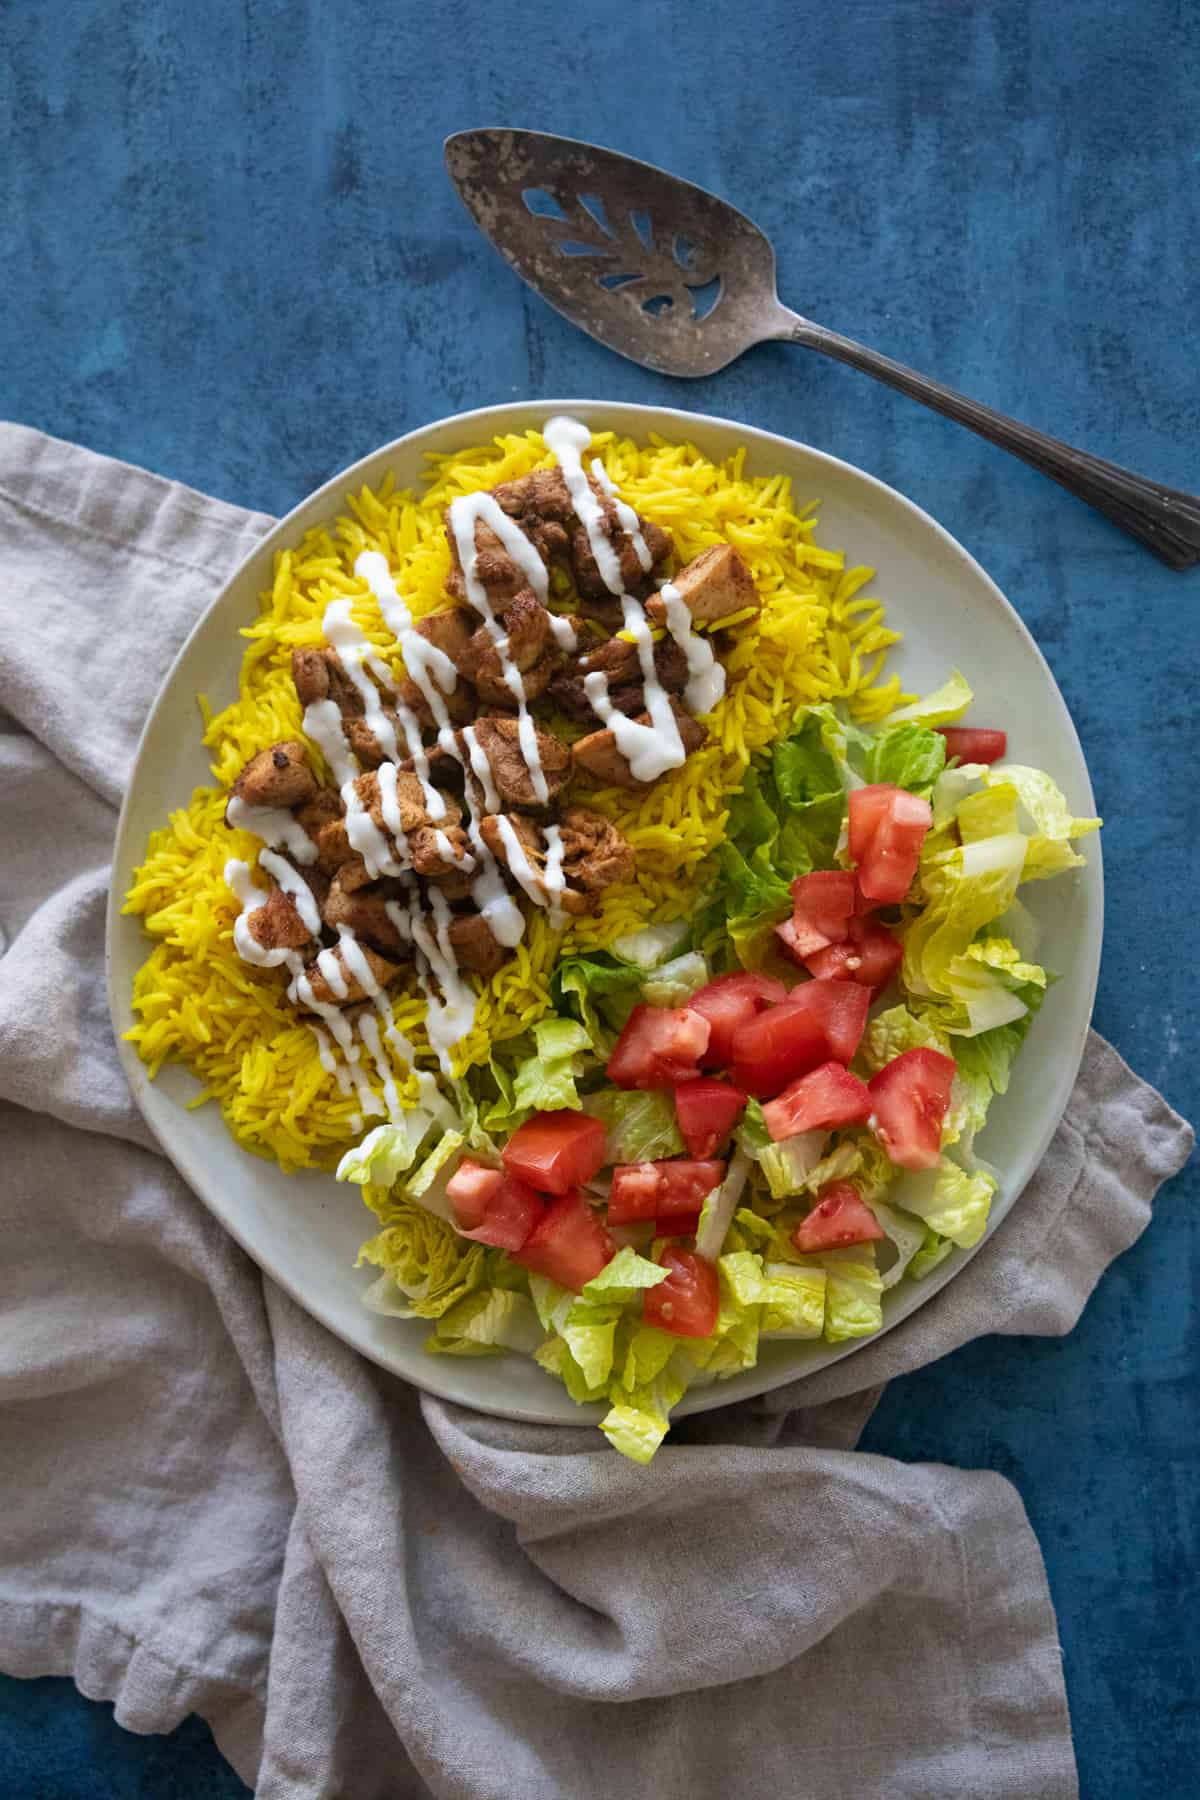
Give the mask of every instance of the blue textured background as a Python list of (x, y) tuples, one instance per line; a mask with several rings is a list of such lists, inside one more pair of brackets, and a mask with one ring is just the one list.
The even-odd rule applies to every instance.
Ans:
[[(764, 348), (712, 381), (687, 386), (651, 376), (585, 340), (522, 289), (475, 234), (442, 175), (441, 138), (464, 125), (513, 122), (592, 138), (671, 167), (741, 203), (775, 238), (786, 300), (1018, 415), (1182, 487), (1199, 488), (1200, 9), (1190, 0), (759, 0), (754, 8), (495, 0), (488, 6), (218, 0), (188, 9), (157, 0), (9, 0), (0, 7), (0, 411), (252, 506), (279, 512), (373, 445), (441, 413), (516, 396), (591, 394), (694, 405), (803, 438), (875, 472), (926, 506), (975, 553), (1020, 609), (1048, 656), (1078, 723), (1107, 825), (1108, 931), (1096, 1022), (1134, 1065), (1197, 1118), (1197, 714), (1200, 575), (1176, 576), (1033, 473), (862, 377), (785, 347)], [(892, 1386), (868, 1433), (873, 1450), (1001, 1470), (1020, 1487), (1041, 1540), (1058, 1609), (1084, 1795), (1113, 1800), (1194, 1792), (1199, 1739), (1196, 1598), (1196, 1163), (1164, 1194), (1153, 1229), (1110, 1273), (1068, 1341), (984, 1341)], [(134, 1740), (64, 1682), (0, 1682), (0, 1792), (26, 1799), (243, 1794), (196, 1720), (168, 1739)]]

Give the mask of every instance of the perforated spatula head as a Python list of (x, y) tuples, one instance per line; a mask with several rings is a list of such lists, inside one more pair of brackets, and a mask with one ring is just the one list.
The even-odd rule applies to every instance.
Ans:
[(513, 269), (551, 306), (607, 347), (660, 373), (699, 377), (719, 370), (757, 341), (777, 334), (782, 309), (775, 293), (775, 255), (768, 240), (748, 218), (713, 194), (638, 160), (580, 141), (538, 132), (482, 128), (455, 134), (444, 145), (448, 170), (473, 220)]

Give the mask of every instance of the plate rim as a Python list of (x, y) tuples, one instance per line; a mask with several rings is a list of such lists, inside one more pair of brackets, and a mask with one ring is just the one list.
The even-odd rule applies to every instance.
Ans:
[[(558, 1427), (593, 1422), (605, 1411), (601, 1404), (576, 1406), (569, 1417), (486, 1397), (465, 1403), (460, 1390), (441, 1380), (441, 1359), (425, 1355), (420, 1378), (388, 1359), (381, 1349), (352, 1337), (321, 1302), (302, 1292), (239, 1229), (236, 1207), (228, 1209), (210, 1196), (189, 1152), (172, 1149), (150, 1116), (152, 1082), (134, 1047), (123, 1037), (132, 1017), (130, 996), (117, 990), (115, 940), (123, 922), (124, 872), (138, 866), (125, 855), (143, 751), (178, 677), (208, 619), (256, 560), (269, 561), (299, 528), (301, 516), (341, 502), (369, 466), (412, 449), (417, 441), (447, 430), (489, 427), (489, 438), (507, 429), (527, 429), (526, 417), (576, 411), (592, 418), (610, 412), (644, 420), (668, 418), (686, 434), (689, 426), (714, 427), (766, 448), (781, 446), (846, 474), (900, 505), (981, 583), (1040, 668), (1057, 702), (1084, 779), (1083, 806), (1096, 809), (1090, 773), (1071, 711), (1041, 648), (1004, 592), (967, 548), (918, 502), (862, 467), (799, 439), (721, 415), (653, 403), (574, 397), (502, 401), (432, 419), (369, 451), (321, 483), (275, 521), (224, 580), (199, 615), (162, 678), (137, 740), (116, 827), (105, 919), (105, 987), (119, 1058), (138, 1110), (160, 1149), (188, 1186), (247, 1255), (309, 1315), (349, 1347), (389, 1373), (452, 1404), (468, 1404), (491, 1416)], [(1087, 991), (1069, 1053), (1060, 1060), (1060, 1097), (1034, 1147), (1025, 1155), (1026, 1170), (976, 1245), (959, 1250), (922, 1282), (911, 1306), (885, 1320), (879, 1332), (835, 1346), (823, 1345), (819, 1369), (778, 1368), (760, 1363), (731, 1380), (690, 1390), (671, 1412), (675, 1419), (733, 1404), (817, 1374), (880, 1340), (931, 1301), (998, 1232), (1039, 1166), (1064, 1115), (1085, 1050), (1095, 1004), (1104, 930), (1103, 853), (1098, 835), (1089, 846), (1089, 865), (1094, 867), (1096, 926), (1088, 945)]]

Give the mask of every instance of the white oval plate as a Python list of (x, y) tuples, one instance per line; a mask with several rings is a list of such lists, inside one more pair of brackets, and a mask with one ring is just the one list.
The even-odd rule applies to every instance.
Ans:
[[(556, 412), (571, 412), (599, 430), (693, 442), (716, 460), (744, 446), (750, 473), (787, 473), (797, 502), (820, 500), (818, 541), (878, 570), (876, 588), (906, 640), (891, 655), (909, 689), (935, 688), (958, 665), (976, 688), (975, 722), (1007, 728), (1012, 759), (1048, 770), (1080, 815), (1095, 809), (1077, 734), (1051, 672), (1016, 613), (973, 558), (931, 518), (899, 493), (849, 464), (779, 436), (729, 421), (659, 407), (567, 400), (509, 404), (464, 413), (422, 428), (366, 457), (311, 495), (265, 537), (200, 620), (169, 672), (146, 724), (118, 828), (107, 927), (109, 999), (126, 1074), (143, 1115), (178, 1170), (248, 1253), (311, 1314), (375, 1362), (440, 1396), (499, 1415), (532, 1421), (574, 1423), (598, 1415), (598, 1408), (580, 1408), (528, 1358), (459, 1359), (426, 1355), (427, 1323), (381, 1318), (361, 1305), (371, 1274), (353, 1267), (358, 1247), (374, 1226), (355, 1189), (313, 1171), (290, 1176), (237, 1148), (215, 1106), (185, 1110), (199, 1084), (180, 1067), (165, 1069), (154, 1084), (123, 1033), (132, 1025), (132, 979), (151, 947), (138, 921), (119, 910), (150, 833), (211, 774), (196, 726), (195, 694), (204, 691), (217, 709), (236, 698), (242, 644), (237, 630), (256, 615), (260, 592), (271, 585), (273, 554), (343, 510), (343, 495), (394, 470), (398, 485), (419, 489), (426, 457), (541, 424)], [(1098, 972), (1102, 926), (1102, 857), (1093, 836), (1086, 869), (1029, 890), (1029, 904), (1044, 928), (1039, 955), (1060, 977), (1031, 1030), (1008, 1094), (994, 1103), (981, 1147), (1003, 1176), (988, 1234), (999, 1226), (1045, 1152), (1067, 1102), (1083, 1052)], [(768, 1390), (848, 1355), (868, 1338), (841, 1345), (770, 1343), (753, 1370), (684, 1398), (676, 1412), (701, 1411)], [(923, 1283), (902, 1283), (885, 1298), (885, 1330), (931, 1299), (973, 1253), (958, 1251)]]

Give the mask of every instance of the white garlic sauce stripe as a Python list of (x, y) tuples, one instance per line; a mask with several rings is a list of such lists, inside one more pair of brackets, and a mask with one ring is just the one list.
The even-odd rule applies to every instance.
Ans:
[[(606, 674), (597, 670), (584, 677), (584, 692), (593, 710), (612, 732), (617, 749), (625, 757), (636, 780), (647, 784), (686, 761), (686, 752), (670, 699), (657, 676), (652, 632), (643, 605), (625, 590), (618, 551), (605, 530), (604, 508), (591, 487), (581, 459), (591, 442), (591, 432), (580, 421), (557, 415), (543, 427), (544, 441), (558, 460), (577, 516), (584, 526), (597, 568), (607, 589), (621, 600), (625, 630), (636, 645), (649, 724), (642, 724), (611, 704)], [(616, 503), (619, 520), (628, 532), (629, 526), (610, 481), (599, 483)], [(643, 570), (648, 569), (652, 560), (644, 539), (634, 547)], [(691, 671), (693, 653), (684, 645)], [(631, 518), (637, 519), (631, 508), (625, 508)]]

